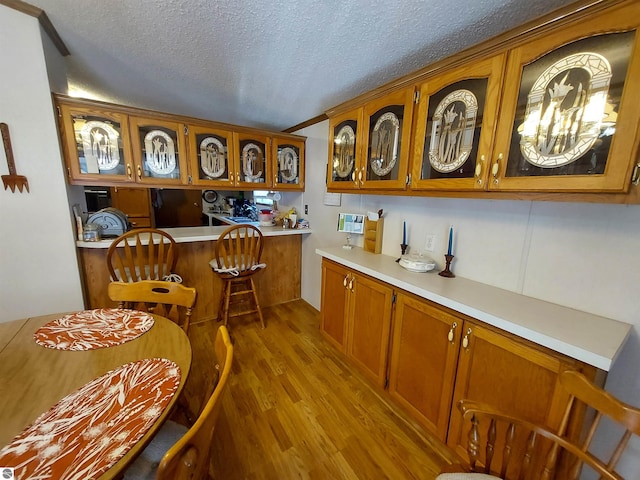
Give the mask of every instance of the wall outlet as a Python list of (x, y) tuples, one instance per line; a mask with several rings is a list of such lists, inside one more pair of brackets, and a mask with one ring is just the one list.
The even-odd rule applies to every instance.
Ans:
[(428, 234), (426, 237), (425, 250), (430, 252), (434, 252), (435, 245), (436, 239), (436, 235), (434, 234)]

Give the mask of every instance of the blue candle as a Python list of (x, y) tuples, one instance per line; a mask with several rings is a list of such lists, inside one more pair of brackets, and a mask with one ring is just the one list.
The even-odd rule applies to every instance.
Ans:
[(404, 221), (403, 224), (403, 245), (405, 245), (407, 244), (406, 235), (406, 221)]
[(453, 233), (453, 229), (454, 228), (450, 227), (448, 244), (448, 248), (447, 255), (452, 255), (452, 247)]

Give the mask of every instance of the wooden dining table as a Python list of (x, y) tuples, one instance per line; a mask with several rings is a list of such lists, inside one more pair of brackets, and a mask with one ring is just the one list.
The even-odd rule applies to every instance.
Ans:
[(179, 367), (180, 379), (177, 389), (160, 415), (146, 432), (121, 458), (98, 478), (102, 480), (117, 477), (145, 446), (168, 417), (184, 386), (191, 366), (192, 352), (188, 337), (182, 329), (169, 319), (153, 314), (153, 326), (138, 337), (118, 345), (80, 351), (72, 351), (49, 348), (36, 343), (34, 336), (40, 328), (65, 315), (59, 313), (23, 319), (0, 324), (0, 449), (8, 444), (42, 414), (50, 409), (64, 398), (109, 372), (131, 362), (147, 359), (167, 359)]

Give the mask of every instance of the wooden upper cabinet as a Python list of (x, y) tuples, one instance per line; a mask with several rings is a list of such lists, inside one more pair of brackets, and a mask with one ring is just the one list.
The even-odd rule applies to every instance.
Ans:
[(275, 135), (271, 137), (272, 145), (272, 153), (271, 151), (272, 164), (273, 182), (272, 187), (276, 190), (304, 190), (305, 160), (305, 141)]
[(506, 55), (500, 54), (491, 58), (462, 67), (428, 80), (419, 86), (419, 101), (415, 125), (412, 164), (411, 189), (444, 190), (486, 189), (503, 72)]
[(133, 162), (129, 140), (127, 115), (102, 109), (98, 107), (82, 106), (58, 101), (59, 120), (69, 178), (72, 183), (79, 182), (94, 183), (113, 182), (134, 182), (133, 169)]
[(236, 186), (242, 186), (255, 189), (259, 186), (266, 188), (272, 186), (270, 141), (268, 136), (254, 133), (234, 132), (234, 155), (235, 159), (234, 164), (236, 168), (235, 172), (232, 176)]
[(409, 160), (414, 94), (414, 87), (396, 91), (366, 104), (363, 108), (363, 116), (362, 131), (363, 159), (364, 163), (356, 173), (356, 177), (360, 187), (364, 189), (376, 189), (383, 190), (387, 189), (404, 190), (406, 186)]
[(142, 184), (151, 187), (218, 187), (251, 190), (255, 189), (304, 190), (305, 158), (305, 137), (286, 133), (276, 133), (188, 117), (180, 116), (54, 94), (54, 99), (58, 108), (59, 128), (70, 183), (115, 186), (126, 182)]
[(159, 185), (188, 185), (188, 165), (186, 152), (185, 125), (181, 123), (157, 118), (130, 116), (129, 119), (133, 157), (135, 166), (134, 176), (136, 182)]
[(329, 119), (329, 156), (327, 176), (327, 188), (350, 189), (359, 189), (359, 184), (356, 172), (360, 171), (363, 163), (362, 156), (362, 138), (361, 127), (363, 123), (363, 108), (358, 108), (351, 111), (340, 114)]
[[(622, 0), (618, 2), (597, 2), (585, 8), (567, 8), (501, 35), (497, 40), (469, 51), (466, 58), (456, 55), (397, 81), (386, 96), (374, 89), (355, 108), (352, 102), (343, 106), (353, 110), (330, 118), (327, 188), (334, 191), (359, 190), (363, 193), (383, 193), (406, 190), (406, 173), (410, 171), (409, 194), (451, 196), (451, 192), (460, 192), (462, 197), (491, 198), (638, 203), (640, 179), (640, 110), (635, 99), (635, 86), (640, 84), (640, 1)], [(414, 89), (419, 92), (418, 105), (411, 104)]]
[(412, 87), (393, 92), (352, 110), (330, 118), (329, 129), (329, 160), (327, 172), (327, 188), (343, 190), (371, 189), (378, 190), (405, 190), (407, 180), (413, 109), (414, 89)]
[(235, 172), (239, 170), (235, 165), (233, 133), (231, 131), (200, 125), (188, 125), (188, 144), (192, 183), (196, 185), (230, 187), (234, 185)]
[(498, 191), (628, 192), (637, 154), (638, 138), (637, 126), (640, 118), (635, 89), (640, 82), (640, 36), (636, 29), (640, 23), (640, 2), (613, 7), (602, 14), (575, 23), (550, 35), (541, 36), (510, 51), (507, 65), (489, 188)]

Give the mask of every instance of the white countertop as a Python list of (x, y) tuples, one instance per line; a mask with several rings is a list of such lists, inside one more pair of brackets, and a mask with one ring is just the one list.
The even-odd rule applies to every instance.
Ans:
[[(230, 225), (224, 226), (206, 226), (163, 228), (158, 229), (169, 233), (174, 239), (178, 243), (205, 241), (210, 241), (217, 240), (220, 236)], [(277, 226), (269, 227), (258, 226), (264, 237), (291, 235), (300, 235), (313, 233), (310, 228), (296, 229), (285, 229)], [(108, 248), (115, 238), (109, 238), (94, 242), (76, 241), (77, 247), (86, 248)]]
[(436, 270), (425, 273), (410, 272), (399, 265), (394, 257), (366, 252), (358, 247), (348, 250), (341, 247), (316, 249), (317, 254), (355, 270), (459, 312), (548, 348), (606, 371), (609, 371), (632, 329), (632, 325), (537, 299), (459, 277), (447, 278), (439, 276)]

